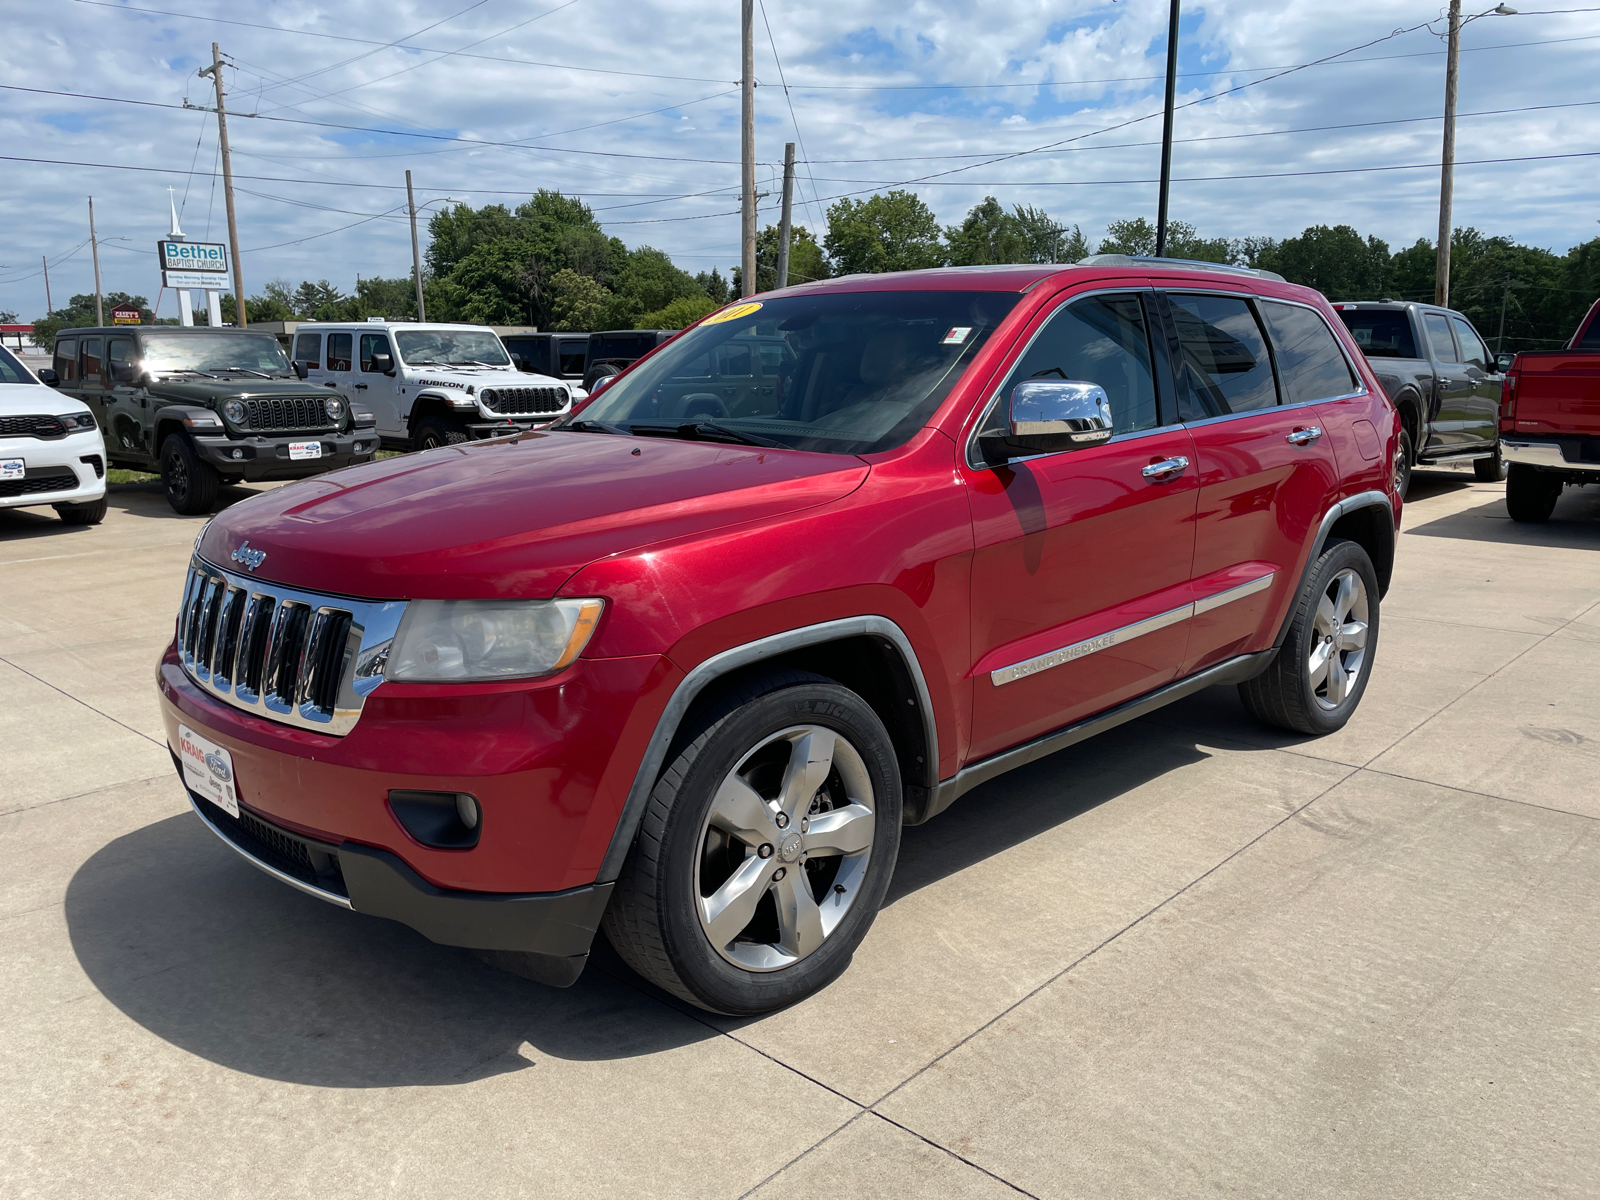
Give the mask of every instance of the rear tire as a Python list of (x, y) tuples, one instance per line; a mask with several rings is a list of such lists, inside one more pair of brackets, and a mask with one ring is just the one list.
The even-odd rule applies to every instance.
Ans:
[(212, 467), (201, 460), (188, 440), (181, 434), (175, 433), (168, 436), (162, 446), (160, 456), (160, 474), (169, 504), (181, 515), (199, 515), (210, 511), (215, 502), (218, 486), (218, 475)]
[(1497, 445), (1491, 456), (1474, 460), (1473, 465), (1475, 479), (1484, 482), (1501, 482), (1505, 477), (1505, 465), (1501, 455), (1501, 448)]
[(902, 798), (897, 759), (882, 720), (857, 694), (829, 680), (803, 672), (783, 670), (754, 681), (714, 703), (681, 737), (652, 793), (602, 925), (615, 950), (636, 972), (690, 1004), (727, 1015), (756, 1015), (792, 1004), (827, 986), (845, 969), (881, 906), (896, 860), (900, 838)]
[(1344, 727), (1359, 704), (1371, 673), (1379, 632), (1379, 592), (1374, 568), (1365, 550), (1353, 541), (1332, 540), (1314, 565), (1294, 609), (1288, 634), (1275, 660), (1261, 676), (1239, 685), (1240, 698), (1249, 713), (1268, 725), (1308, 735), (1323, 736)]
[(432, 417), (423, 420), (417, 426), (412, 439), (412, 448), (416, 451), (434, 449), (450, 445), (463, 444), (470, 440), (468, 434), (463, 430), (440, 418)]
[(1405, 498), (1411, 478), (1415, 452), (1412, 436), (1409, 430), (1403, 426), (1399, 436), (1393, 470), (1394, 490), (1401, 499)]
[(1506, 502), (1509, 515), (1514, 521), (1528, 523), (1543, 523), (1549, 519), (1564, 487), (1561, 477), (1521, 463), (1511, 463), (1506, 486)]
[(86, 504), (60, 504), (53, 506), (57, 514), (65, 524), (79, 526), (97, 525), (103, 521), (107, 513), (108, 506), (106, 498), (102, 498), (98, 501)]

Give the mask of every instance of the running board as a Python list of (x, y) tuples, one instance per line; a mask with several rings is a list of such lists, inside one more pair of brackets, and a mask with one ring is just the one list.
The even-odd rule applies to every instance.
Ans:
[(1276, 648), (1239, 656), (1135, 698), (1109, 710), (1044, 735), (966, 767), (934, 788), (927, 811), (929, 819), (946, 809), (960, 796), (989, 780), (1133, 720), (1213, 685), (1244, 682), (1261, 674), (1278, 654)]
[(1488, 450), (1480, 450), (1424, 459), (1418, 458), (1416, 465), (1425, 467), (1457, 462), (1470, 461), (1493, 457), (1495, 452), (1492, 448)]

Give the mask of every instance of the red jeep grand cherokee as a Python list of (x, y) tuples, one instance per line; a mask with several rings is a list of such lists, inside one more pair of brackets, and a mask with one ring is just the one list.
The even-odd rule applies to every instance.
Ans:
[(359, 466), (253, 497), (212, 519), (198, 540), (173, 641), (157, 672), (169, 739), (198, 815), (233, 848), (281, 881), (343, 908), (402, 921), (436, 942), (493, 952), (531, 977), (566, 985), (579, 975), (598, 926), (638, 972), (691, 1003), (726, 1013), (764, 1012), (812, 993), (842, 972), (884, 900), (904, 825), (927, 821), (979, 783), (1212, 684), (1235, 683), (1256, 718), (1309, 735), (1339, 729), (1359, 702), (1371, 670), (1401, 504), (1393, 486), (1399, 417), (1323, 297), (1262, 272), (1104, 255), (1072, 266), (1012, 266), (849, 277), (768, 294), (721, 310), (631, 367), (582, 411), (543, 430)]

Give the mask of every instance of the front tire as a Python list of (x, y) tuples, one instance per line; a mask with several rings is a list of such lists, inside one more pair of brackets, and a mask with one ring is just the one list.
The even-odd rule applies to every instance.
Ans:
[(420, 451), (434, 449), (450, 445), (463, 444), (470, 440), (467, 433), (442, 419), (429, 417), (423, 420), (417, 426), (412, 439), (413, 450)]
[(1514, 521), (1526, 523), (1543, 523), (1549, 519), (1564, 487), (1561, 477), (1521, 463), (1511, 463), (1506, 486), (1506, 501), (1508, 513)]
[(1493, 454), (1487, 457), (1474, 460), (1473, 465), (1475, 479), (1482, 482), (1501, 482), (1505, 477), (1505, 466), (1498, 443)]
[(53, 506), (60, 519), (67, 525), (82, 526), (96, 525), (101, 523), (107, 514), (108, 502), (103, 498), (97, 501), (85, 504), (60, 504)]
[(210, 511), (215, 502), (218, 486), (218, 475), (212, 467), (201, 460), (188, 440), (183, 435), (175, 433), (168, 436), (162, 446), (160, 456), (160, 472), (167, 499), (174, 510), (183, 515), (199, 515)]
[(1239, 694), (1247, 710), (1263, 723), (1299, 733), (1321, 737), (1345, 726), (1359, 704), (1370, 676), (1379, 630), (1379, 597), (1375, 571), (1365, 550), (1352, 541), (1332, 540), (1318, 559), (1297, 602), (1285, 641), (1270, 667), (1261, 676), (1239, 685)]
[(831, 680), (787, 670), (750, 683), (713, 705), (689, 728), (655, 787), (603, 922), (607, 937), (622, 958), (641, 975), (692, 1005), (728, 1015), (757, 1015), (789, 1005), (825, 987), (845, 969), (882, 903), (897, 858), (901, 824), (901, 782), (893, 746), (881, 719), (859, 696)]

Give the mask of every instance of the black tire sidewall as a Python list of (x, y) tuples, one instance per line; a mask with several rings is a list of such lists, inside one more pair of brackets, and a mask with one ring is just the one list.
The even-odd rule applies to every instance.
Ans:
[(1564, 487), (1561, 477), (1548, 474), (1526, 464), (1511, 463), (1506, 483), (1506, 498), (1508, 514), (1517, 522), (1540, 523), (1549, 519)]
[[(159, 463), (163, 489), (171, 507), (182, 515), (196, 515), (208, 511), (214, 498), (214, 487), (208, 491), (202, 472), (210, 470), (199, 458), (182, 434), (170, 434), (161, 447)], [(180, 460), (188, 483), (181, 496), (175, 495), (171, 475), (171, 463), (173, 459)]]
[(1396, 449), (1396, 491), (1403, 500), (1409, 488), (1413, 467), (1414, 448), (1409, 430), (1402, 426)]
[[(817, 683), (789, 687), (755, 699), (724, 718), (684, 776), (664, 826), (657, 891), (658, 917), (663, 946), (680, 981), (707, 1007), (733, 1016), (769, 1012), (805, 997), (832, 981), (846, 968), (882, 904), (894, 869), (901, 833), (901, 782), (892, 743), (879, 718), (861, 698), (839, 685)], [(706, 938), (695, 909), (690, 863), (699, 857), (699, 836), (718, 785), (750, 749), (772, 734), (788, 727), (809, 724), (824, 726), (846, 737), (860, 754), (873, 783), (876, 822), (873, 847), (864, 885), (846, 917), (818, 950), (792, 966), (769, 972), (747, 972), (721, 957)]]
[[(1291, 656), (1294, 680), (1307, 720), (1317, 735), (1329, 734), (1343, 728), (1358, 707), (1371, 676), (1379, 640), (1381, 607), (1375, 570), (1365, 550), (1352, 541), (1339, 541), (1332, 544), (1317, 561), (1307, 582), (1307, 598), (1291, 629), (1281, 652)], [(1318, 701), (1311, 683), (1308, 661), (1317, 604), (1334, 577), (1346, 568), (1354, 569), (1361, 577), (1367, 592), (1368, 612), (1368, 639), (1362, 669), (1351, 692), (1336, 709), (1328, 710)]]

